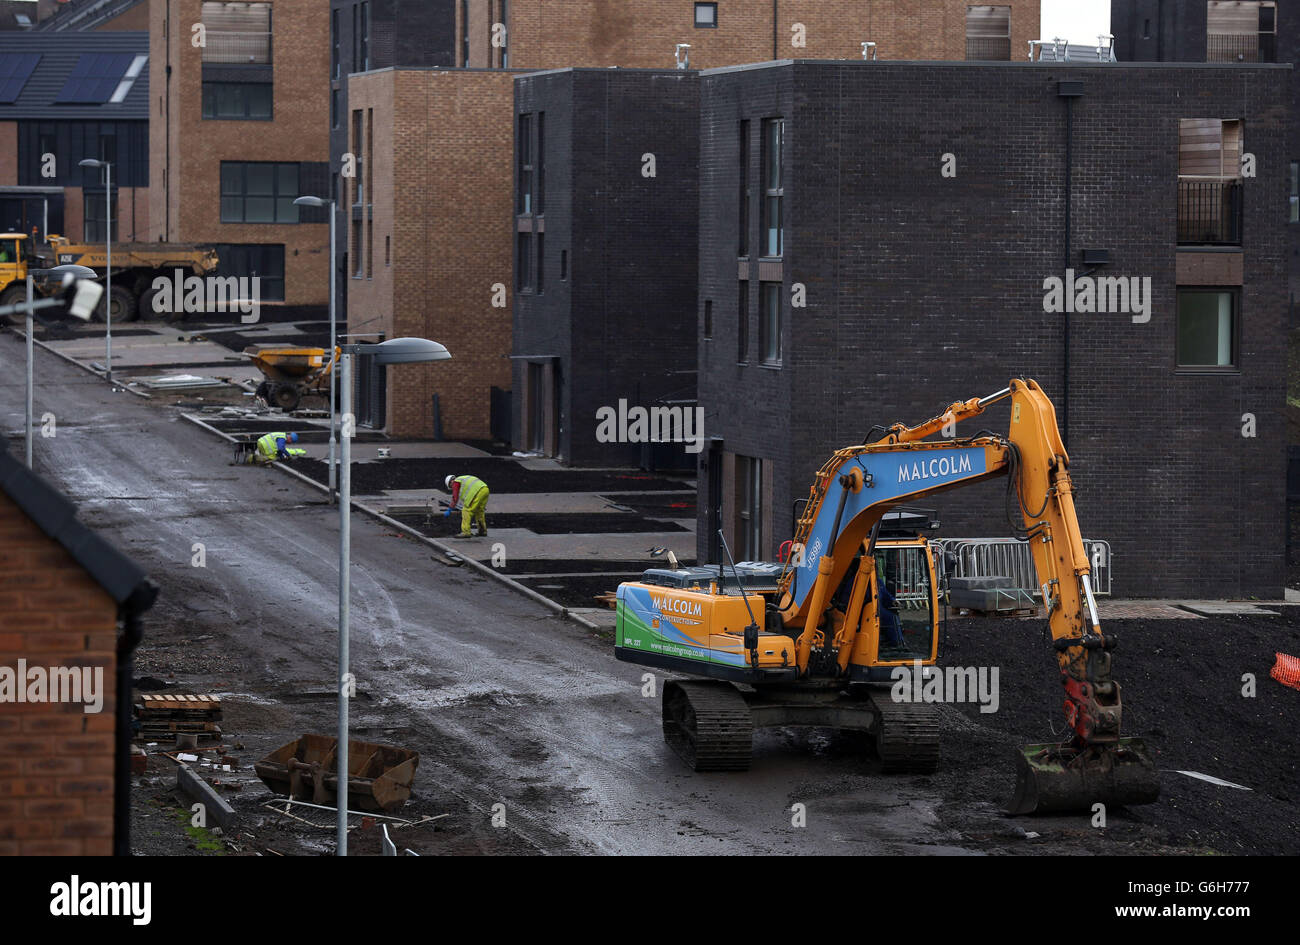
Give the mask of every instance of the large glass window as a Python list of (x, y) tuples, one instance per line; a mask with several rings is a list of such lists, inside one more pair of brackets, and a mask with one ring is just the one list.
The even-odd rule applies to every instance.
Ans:
[(1177, 365), (1181, 368), (1217, 370), (1236, 368), (1237, 294), (1236, 290), (1200, 289), (1180, 289), (1178, 293), (1177, 334)]
[(206, 81), (202, 85), (203, 119), (228, 120), (271, 120), (273, 116), (273, 87), (271, 83), (241, 83)]
[(739, 122), (739, 159), (738, 228), (739, 232), (738, 255), (743, 258), (749, 256), (749, 219), (751, 194), (750, 171), (750, 123), (747, 119)]
[(225, 277), (258, 277), (260, 301), (285, 301), (285, 248), (283, 244), (218, 244), (215, 248), (219, 257), (218, 275)]
[(531, 145), (531, 115), (525, 114), (518, 116), (516, 140), (518, 155), (517, 182), (517, 213), (526, 215), (532, 213), (533, 201), (533, 167)]
[(763, 124), (763, 163), (764, 185), (763, 222), (763, 255), (769, 257), (779, 257), (783, 255), (783, 174), (782, 161), (784, 130), (784, 120), (780, 118), (766, 119)]
[(762, 459), (736, 455), (735, 460), (735, 509), (736, 515), (734, 531), (736, 547), (732, 550), (737, 561), (761, 560), (763, 556), (762, 535)]
[(226, 223), (299, 223), (299, 211), (293, 202), (299, 195), (299, 166), (295, 163), (239, 162), (221, 162), (221, 222)]
[(104, 191), (85, 190), (83, 197), (83, 241), (87, 243), (101, 243), (106, 241), (109, 235), (108, 216), (111, 212), (111, 232), (113, 241), (121, 240), (121, 236), (118, 226), (117, 189), (115, 185), (112, 200), (106, 200)]

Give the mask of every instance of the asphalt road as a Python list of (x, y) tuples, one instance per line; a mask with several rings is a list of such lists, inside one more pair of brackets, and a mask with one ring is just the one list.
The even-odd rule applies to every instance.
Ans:
[[(644, 697), (642, 669), (615, 661), (611, 646), (491, 581), (432, 562), (427, 548), (357, 514), (352, 527), (352, 668), (367, 699), (353, 704), (356, 725), (403, 730), (402, 743), (423, 754), (417, 781), (458, 797), (487, 821), (498, 803), (519, 843), (547, 853), (960, 853), (971, 848), (935, 814), (941, 800), (929, 780), (879, 775), (874, 763), (821, 733), (760, 732), (752, 771), (743, 775), (695, 775), (678, 762), (661, 740), (658, 699)], [(187, 613), (247, 670), (232, 686), (250, 697), (290, 705), (297, 694), (331, 689), (336, 673), (337, 516), (314, 489), (275, 471), (230, 466), (227, 446), (179, 418), (179, 411), (144, 402), (38, 349), (36, 414), (55, 413), (57, 435), (36, 440), (37, 469), (79, 503), (81, 517), (127, 550), (161, 584), (166, 605), (156, 608), (155, 621)], [(0, 423), (6, 431), (22, 428), (23, 345), (11, 334), (0, 335)], [(206, 568), (192, 567), (195, 542), (205, 545)], [(806, 826), (793, 825), (795, 804), (806, 805)], [(185, 633), (185, 627), (154, 625), (152, 633)], [(326, 722), (330, 707), (322, 705), (315, 721)]]

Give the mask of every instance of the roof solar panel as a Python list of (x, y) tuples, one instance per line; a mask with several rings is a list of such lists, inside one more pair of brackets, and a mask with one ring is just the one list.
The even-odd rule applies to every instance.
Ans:
[(101, 104), (107, 101), (125, 74), (134, 57), (131, 53), (88, 53), (81, 56), (55, 101), (62, 103), (88, 103)]
[(13, 104), (22, 90), (41, 57), (39, 53), (6, 54), (0, 58), (0, 103)]

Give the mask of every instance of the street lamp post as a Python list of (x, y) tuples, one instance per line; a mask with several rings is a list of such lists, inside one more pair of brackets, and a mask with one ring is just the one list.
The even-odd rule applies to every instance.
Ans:
[[(88, 285), (98, 290), (98, 286), (91, 281), (97, 276), (91, 268), (75, 265), (65, 265), (46, 270), (29, 269), (26, 281), (26, 302), (0, 308), (0, 316), (7, 316), (12, 312), (22, 309), (25, 313), (26, 380), (25, 403), (25, 460), (28, 468), (32, 468), (33, 456), (34, 413), (33, 352), (34, 312), (39, 309), (63, 307), (77, 317), (88, 318), (98, 300), (98, 291), (85, 295), (84, 288)], [(36, 275), (60, 277), (65, 288), (75, 285), (74, 290), (84, 292), (80, 297), (63, 295), (56, 297), (48, 297), (36, 302), (34, 298), (34, 279)]]
[(355, 355), (371, 355), (376, 365), (446, 361), (452, 356), (442, 344), (425, 339), (404, 337), (377, 343), (343, 345), (341, 356), (341, 414), (343, 423), (339, 502), (340, 536), (338, 677), (337, 787), (337, 856), (347, 856), (349, 690), (353, 686), (349, 676), (350, 516), (350, 484), (351, 438), (355, 430), (352, 410), (351, 363)]
[(112, 380), (111, 322), (112, 316), (111, 278), (112, 252), (112, 197), (111, 162), (94, 159), (85, 159), (79, 162), (79, 166), (91, 168), (103, 168), (105, 172), (106, 194), (105, 202), (106, 216), (105, 224), (106, 260), (104, 299), (105, 303), (106, 338), (106, 377), (111, 386)]
[[(329, 259), (330, 274), (329, 287), (330, 350), (330, 361), (335, 360), (337, 348), (336, 305), (337, 276), (335, 259), (336, 249), (336, 200), (310, 196), (300, 196), (294, 200), (295, 206), (328, 207), (330, 240)], [(330, 426), (329, 449), (328, 488), (331, 501), (336, 500), (336, 429), (337, 423), (336, 406), (336, 385), (337, 365), (332, 364), (330, 370)]]

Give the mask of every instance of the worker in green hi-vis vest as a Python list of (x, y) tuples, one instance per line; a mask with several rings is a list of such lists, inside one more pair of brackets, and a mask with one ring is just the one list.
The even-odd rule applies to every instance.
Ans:
[(448, 475), (445, 480), (445, 486), (451, 493), (451, 506), (448, 510), (449, 515), (459, 504), (462, 510), (462, 520), (460, 534), (456, 537), (465, 538), (473, 537), (471, 533), (471, 523), (477, 525), (481, 538), (487, 535), (486, 515), (485, 514), (489, 496), (488, 486), (481, 480), (471, 475), (455, 476)]

